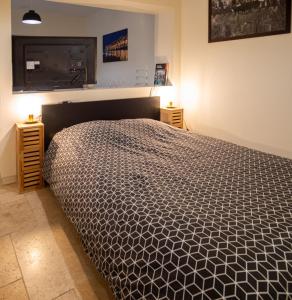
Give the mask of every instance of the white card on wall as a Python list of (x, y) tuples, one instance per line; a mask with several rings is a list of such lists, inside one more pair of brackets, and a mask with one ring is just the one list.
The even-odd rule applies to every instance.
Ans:
[(34, 70), (35, 68), (35, 62), (33, 61), (26, 61), (26, 69), (29, 70)]

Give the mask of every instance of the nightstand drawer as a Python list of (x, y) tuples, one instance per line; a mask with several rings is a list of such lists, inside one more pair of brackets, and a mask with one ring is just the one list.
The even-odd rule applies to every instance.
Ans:
[(29, 150), (35, 147), (38, 148), (40, 147), (41, 139), (41, 129), (38, 127), (34, 127), (30, 128), (26, 128), (22, 130), (21, 129), (20, 143), (20, 147), (25, 151), (31, 151)]
[(32, 169), (24, 171), (22, 175), (22, 183), (24, 190), (29, 189), (38, 188), (42, 186), (43, 185), (42, 172), (41, 168), (37, 169)]
[(171, 115), (171, 124), (176, 127), (182, 128), (183, 126), (182, 121), (183, 117), (183, 113), (181, 109), (180, 111), (174, 111)]
[(175, 127), (179, 128), (183, 128), (183, 109), (179, 108), (161, 108), (160, 111), (161, 117), (160, 115), (160, 120), (163, 122)]
[(39, 169), (43, 166), (41, 166), (42, 154), (40, 150), (41, 149), (32, 149), (32, 150), (25, 152), (23, 152), (21, 164), (22, 166), (21, 170), (24, 171), (37, 168)]

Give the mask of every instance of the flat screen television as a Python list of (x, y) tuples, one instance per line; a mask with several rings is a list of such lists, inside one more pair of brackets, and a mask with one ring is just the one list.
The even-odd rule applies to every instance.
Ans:
[(18, 91), (22, 90), (27, 91), (35, 91), (61, 89), (81, 88), (85, 84), (96, 84), (96, 71), (97, 41), (96, 37), (43, 37), (21, 36), (13, 36), (12, 40), (13, 56), (13, 90)]

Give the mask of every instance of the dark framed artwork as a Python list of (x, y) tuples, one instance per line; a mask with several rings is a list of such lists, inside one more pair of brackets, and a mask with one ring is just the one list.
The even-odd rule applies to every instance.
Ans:
[(119, 31), (104, 35), (103, 38), (103, 62), (105, 63), (109, 62), (124, 61), (128, 61), (128, 29), (124, 29)]
[(168, 79), (168, 63), (164, 63), (162, 64), (156, 64), (154, 80), (154, 85), (157, 86), (163, 86), (167, 85)]
[(291, 0), (209, 0), (209, 43), (223, 41), (272, 35), (290, 33), (291, 31)]

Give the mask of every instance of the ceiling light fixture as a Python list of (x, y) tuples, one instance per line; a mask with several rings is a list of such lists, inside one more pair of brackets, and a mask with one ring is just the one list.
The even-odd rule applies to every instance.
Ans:
[(22, 23), (27, 24), (34, 25), (41, 24), (42, 22), (40, 15), (38, 14), (33, 10), (30, 10), (24, 14), (22, 21)]

